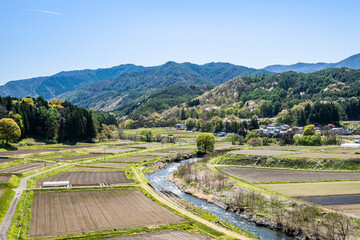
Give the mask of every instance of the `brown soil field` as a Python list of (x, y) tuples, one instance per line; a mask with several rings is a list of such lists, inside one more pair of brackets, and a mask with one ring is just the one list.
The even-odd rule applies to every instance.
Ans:
[(304, 181), (339, 180), (360, 179), (360, 172), (334, 172), (304, 171), (281, 170), (265, 169), (248, 168), (228, 167), (220, 167), (220, 169), (229, 174), (234, 176), (245, 180), (251, 182), (275, 182), (298, 181)]
[(329, 205), (325, 207), (331, 208), (335, 210), (340, 211), (346, 214), (351, 215), (355, 217), (360, 218), (360, 204), (347, 204), (343, 205)]
[(0, 158), (0, 163), (2, 163), (14, 161), (15, 161), (20, 159), (12, 158)]
[(312, 149), (317, 147), (311, 146), (262, 146), (260, 147), (255, 148), (258, 149), (267, 149), (284, 150), (297, 150)]
[(11, 177), (11, 175), (0, 175), (0, 183), (4, 183), (8, 182)]
[(146, 161), (152, 159), (152, 157), (144, 157), (140, 156), (142, 157), (125, 157), (113, 159), (106, 159), (106, 161), (123, 162), (139, 162)]
[(352, 195), (356, 195), (360, 194), (360, 181), (337, 181), (335, 182), (322, 182), (300, 183), (287, 183), (265, 184), (260, 184), (262, 187), (291, 196), (296, 197), (302, 197), (331, 196)]
[(97, 146), (91, 145), (81, 146), (73, 145), (75, 146), (69, 145), (70, 146), (63, 145), (65, 146), (50, 146), (45, 148), (56, 149), (79, 149), (84, 148), (95, 147)]
[(158, 152), (182, 152), (180, 153), (185, 152), (190, 152), (194, 150), (195, 149), (187, 148), (180, 148), (182, 149), (176, 148), (170, 148), (166, 149), (163, 149), (155, 151)]
[(152, 147), (157, 147), (163, 145), (160, 143), (143, 143), (145, 144), (140, 144), (126, 145), (126, 147), (136, 147), (134, 148), (140, 147), (144, 148), (145, 146), (145, 148)]
[(287, 157), (296, 157), (313, 158), (339, 158), (343, 159), (352, 158), (360, 158), (360, 155), (350, 154), (341, 154), (323, 153), (303, 153), (301, 154), (287, 155)]
[(137, 154), (140, 156), (162, 156), (173, 155), (176, 153), (162, 152), (145, 152), (147, 153), (143, 153)]
[(109, 167), (107, 166), (118, 167), (127, 167), (131, 165), (131, 163), (95, 163), (91, 165), (96, 166), (104, 166)]
[(94, 151), (91, 151), (91, 153), (100, 154), (105, 154), (103, 153), (108, 154), (119, 153), (126, 152), (135, 151), (135, 149), (124, 148), (120, 148), (114, 149), (108, 148), (110, 149), (102, 149)]
[(238, 154), (255, 155), (261, 155), (263, 156), (268, 155), (272, 156), (277, 155), (282, 155), (298, 153), (299, 152), (291, 151), (285, 151), (267, 150), (260, 150), (246, 149), (242, 149), (244, 150), (240, 150), (232, 152), (234, 154)]
[(60, 154), (58, 154), (44, 155), (40, 156), (30, 157), (32, 159), (39, 159), (43, 158), (58, 157), (62, 157), (60, 156), (64, 155), (64, 153)]
[(69, 171), (73, 172), (82, 171), (98, 171), (96, 172), (101, 171), (122, 171), (121, 169), (117, 168), (102, 168), (98, 167), (100, 168), (84, 167), (75, 167), (68, 170)]
[(171, 212), (171, 211), (148, 198), (139, 190), (133, 190), (88, 191), (78, 192), (48, 193), (38, 193), (34, 195), (29, 237), (41, 237), (66, 234), (105, 230), (109, 229), (134, 227), (143, 226), (183, 222), (184, 219)]
[(36, 187), (39, 187), (43, 185), (43, 182), (54, 181), (69, 181), (71, 185), (76, 186), (85, 186), (98, 185), (101, 183), (127, 183), (131, 183), (135, 181), (127, 178), (124, 172), (64, 172), (36, 181)]
[(10, 151), (6, 151), (0, 152), (0, 156), (2, 155), (6, 156), (8, 155), (12, 156), (19, 155), (31, 154), (40, 153), (51, 152), (54, 150), (43, 150), (35, 149), (31, 149), (29, 150), (22, 150)]
[(199, 234), (192, 234), (182, 230), (178, 230), (180, 231), (161, 231), (145, 233), (133, 234), (128, 236), (124, 236), (111, 238), (106, 238), (109, 240), (185, 240), (208, 240), (212, 238)]
[(54, 164), (55, 163), (25, 163), (27, 164), (23, 164), (7, 168), (1, 169), (0, 168), (0, 173), (20, 173), (36, 169), (47, 166)]
[(101, 156), (97, 155), (79, 155), (77, 156), (71, 156), (67, 157), (53, 158), (52, 160), (70, 161), (73, 160), (85, 159), (99, 157)]

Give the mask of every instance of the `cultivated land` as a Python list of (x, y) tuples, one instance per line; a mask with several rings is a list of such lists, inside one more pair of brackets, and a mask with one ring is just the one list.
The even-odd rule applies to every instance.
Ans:
[(0, 158), (0, 163), (4, 163), (13, 161), (18, 160), (20, 159), (12, 158)]
[(73, 171), (71, 172), (82, 171), (90, 171), (88, 172), (95, 171), (122, 171), (122, 169), (118, 168), (103, 168), (97, 167), (99, 168), (93, 167), (76, 167), (72, 168), (66, 171)]
[(118, 183), (130, 183), (134, 181), (127, 178), (124, 172), (63, 172), (53, 176), (36, 181), (36, 187), (39, 187), (43, 185), (43, 182), (56, 181), (69, 181), (71, 185), (76, 186), (82, 186), (97, 185), (101, 183), (111, 183), (109, 184)]
[(311, 181), (334, 180), (341, 180), (360, 179), (360, 172), (332, 172), (308, 171), (277, 170), (269, 169), (249, 168), (229, 167), (220, 167), (221, 170), (229, 174), (234, 176), (245, 180), (251, 182), (276, 182), (299, 181)]
[(360, 218), (360, 204), (346, 204), (344, 205), (328, 205), (327, 207), (344, 213), (355, 217)]
[(300, 197), (323, 196), (345, 195), (356, 194), (360, 194), (360, 181), (340, 181), (338, 182), (326, 182), (304, 183), (290, 183), (268, 184), (261, 184), (262, 187), (278, 192), (295, 197)]
[(55, 163), (27, 163), (23, 164), (7, 168), (0, 169), (0, 173), (20, 173), (36, 169), (40, 168), (54, 164)]
[(306, 146), (263, 146), (255, 148), (258, 149), (266, 149), (283, 150), (300, 150), (311, 149), (318, 148), (320, 147)]
[(117, 237), (113, 238), (106, 238), (109, 240), (205, 240), (212, 239), (208, 237), (200, 234), (192, 234), (185, 231), (164, 231), (162, 232), (153, 232), (137, 234), (133, 234), (128, 236)]
[(119, 148), (115, 149), (108, 148), (110, 149), (101, 150), (101, 149), (93, 151), (91, 151), (91, 153), (98, 154), (109, 154), (120, 153), (134, 151), (136, 150), (132, 149), (123, 149)]
[(176, 215), (166, 208), (145, 197), (141, 190), (120, 190), (81, 192), (45, 193), (38, 193), (34, 195), (30, 229), (29, 234), (30, 237), (38, 237), (95, 231), (118, 228), (123, 228), (154, 225), (172, 223), (179, 223), (184, 221), (184, 219)]
[(140, 156), (142, 157), (125, 157), (110, 159), (105, 159), (106, 161), (123, 162), (141, 162), (153, 159), (152, 157), (144, 157)]
[(176, 148), (167, 148), (169, 149), (165, 149), (157, 150), (157, 152), (182, 152), (180, 153), (185, 152), (190, 152), (195, 150), (196, 149), (186, 148), (180, 148), (182, 149)]
[(94, 163), (90, 165), (95, 166), (99, 166), (114, 167), (127, 167), (131, 165), (131, 163)]
[(162, 144), (160, 143), (153, 142), (155, 143), (148, 143), (138, 144), (130, 145), (126, 145), (126, 147), (131, 147), (136, 148), (140, 147), (142, 148), (157, 147), (162, 146)]
[(300, 153), (302, 154), (287, 155), (287, 157), (296, 157), (313, 158), (338, 158), (342, 159), (353, 158), (360, 158), (360, 155), (350, 154), (345, 154), (327, 153)]
[(242, 150), (234, 151), (231, 153), (236, 154), (254, 155), (267, 155), (269, 156), (282, 155), (298, 153), (300, 152), (290, 151), (285, 151), (267, 150), (258, 150), (248, 149), (244, 149)]
[(76, 156), (63, 157), (57, 158), (53, 158), (52, 160), (70, 161), (73, 160), (85, 159), (99, 157), (101, 156), (97, 155), (78, 155)]
[(7, 151), (4, 151), (0, 152), (0, 156), (3, 155), (7, 155), (5, 156), (11, 155), (9, 156), (24, 155), (33, 154), (49, 152), (53, 152), (55, 150), (47, 150), (31, 149), (28, 149), (26, 150)]
[(176, 153), (161, 152), (147, 152), (145, 153), (141, 153), (137, 155), (142, 156), (165, 156), (173, 154), (174, 154)]
[(0, 183), (4, 183), (8, 182), (11, 177), (11, 175), (0, 175)]

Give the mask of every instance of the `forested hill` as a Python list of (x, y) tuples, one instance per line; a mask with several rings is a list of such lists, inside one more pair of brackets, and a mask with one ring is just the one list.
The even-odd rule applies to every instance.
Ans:
[(212, 85), (222, 83), (236, 76), (243, 75), (255, 75), (267, 73), (267, 71), (252, 69), (225, 63), (213, 63), (202, 65), (198, 65), (187, 63), (181, 63), (169, 62), (163, 65), (147, 68), (143, 71), (129, 73), (125, 73), (110, 81), (103, 81), (95, 83), (87, 87), (69, 93), (64, 98), (75, 104), (80, 106), (97, 110), (114, 111), (123, 111), (132, 101), (145, 95), (151, 91), (156, 90), (174, 85)]
[(68, 102), (57, 99), (48, 102), (41, 97), (36, 98), (23, 98), (21, 99), (9, 97), (0, 97), (0, 118), (5, 119), (12, 118), (20, 128), (21, 132), (21, 138), (32, 137), (48, 141), (57, 141), (61, 142), (68, 141), (77, 141), (90, 140), (96, 137), (97, 130), (102, 128), (102, 123), (110, 125), (113, 124), (118, 124), (114, 116), (108, 113), (98, 112), (92, 112), (86, 109), (75, 106)]
[(273, 75), (267, 75), (238, 77), (220, 85), (187, 103), (179, 107), (174, 107), (164, 112), (162, 116), (166, 119), (175, 118), (180, 119), (195, 118), (210, 119), (216, 115), (223, 118), (231, 116), (241, 118), (249, 118), (255, 115), (262, 117), (273, 117), (280, 114), (290, 114), (297, 115), (308, 103), (313, 107), (315, 103), (322, 104), (331, 104), (331, 111), (336, 111), (341, 119), (360, 119), (360, 70), (355, 70), (344, 68), (336, 68), (332, 69), (328, 69), (308, 74), (303, 73), (289, 72)]
[(271, 65), (264, 68), (264, 70), (265, 70), (277, 73), (292, 71), (298, 72), (309, 73), (330, 68), (339, 68), (344, 67), (354, 69), (360, 69), (360, 54), (356, 54), (336, 63), (298, 63), (291, 65)]
[(29, 96), (32, 97), (36, 97), (41, 96), (46, 99), (57, 98), (62, 94), (76, 89), (82, 87), (87, 86), (95, 82), (106, 80), (110, 80), (126, 72), (136, 72), (145, 69), (145, 67), (133, 65), (134, 64), (126, 64), (110, 68), (91, 70), (87, 70), (69, 71), (61, 72), (51, 76), (34, 78), (22, 80), (11, 81), (0, 87), (0, 95), (3, 96), (19, 97), (20, 98)]

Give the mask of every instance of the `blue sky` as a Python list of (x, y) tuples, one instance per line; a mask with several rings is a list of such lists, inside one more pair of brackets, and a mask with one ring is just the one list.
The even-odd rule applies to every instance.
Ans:
[(148, 0), (75, 0), (25, 0), (7, 1), (0, 2), (0, 84), (11, 80), (48, 75), (64, 70), (107, 67), (127, 63), (132, 63), (147, 66), (159, 65), (171, 60), (178, 62), (191, 62), (201, 64), (209, 62), (229, 62), (250, 67), (261, 68), (271, 64), (290, 64), (298, 62), (335, 62), (360, 52), (360, 1), (352, 0), (333, 1), (311, 0), (292, 1), (226, 0), (158, 0), (154, 1)]

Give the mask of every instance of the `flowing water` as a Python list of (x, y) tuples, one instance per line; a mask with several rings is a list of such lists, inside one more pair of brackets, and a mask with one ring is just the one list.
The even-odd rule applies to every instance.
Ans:
[(246, 231), (251, 233), (255, 236), (260, 238), (264, 240), (293, 240), (294, 238), (290, 237), (283, 233), (275, 231), (265, 227), (261, 227), (254, 224), (232, 212), (227, 211), (220, 207), (214, 204), (208, 202), (204, 200), (199, 199), (188, 194), (184, 193), (173, 183), (168, 180), (169, 176), (181, 165), (187, 162), (193, 162), (201, 159), (197, 158), (192, 158), (194, 159), (184, 160), (178, 163), (175, 163), (168, 165), (163, 169), (159, 171), (147, 176), (147, 178), (152, 185), (157, 189), (161, 191), (168, 191), (173, 193), (200, 208), (208, 211), (220, 218)]

